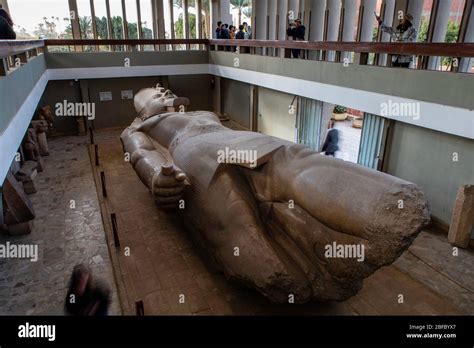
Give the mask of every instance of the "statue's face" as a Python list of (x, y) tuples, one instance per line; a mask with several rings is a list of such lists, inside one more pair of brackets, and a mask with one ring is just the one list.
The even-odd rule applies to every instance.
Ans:
[(164, 97), (160, 97), (160, 98), (150, 100), (149, 104), (148, 105), (148, 111), (149, 109), (151, 113), (156, 115), (161, 113), (166, 112), (167, 109), (165, 105), (165, 99)]
[(39, 128), (40, 131), (45, 132), (48, 130), (48, 123), (45, 121), (41, 121), (38, 128)]
[(46, 120), (48, 123), (52, 124), (53, 120), (53, 113), (51, 108), (49, 105), (41, 108), (40, 108), (39, 112), (40, 114), (40, 118), (42, 115), (42, 118)]

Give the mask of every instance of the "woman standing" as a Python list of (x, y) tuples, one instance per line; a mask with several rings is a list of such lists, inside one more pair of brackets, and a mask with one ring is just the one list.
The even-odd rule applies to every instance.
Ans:
[[(379, 24), (382, 31), (389, 34), (391, 38), (394, 42), (407, 43), (411, 43), (416, 41), (417, 33), (416, 28), (412, 25), (413, 20), (413, 16), (407, 13), (400, 21), (399, 25), (397, 27), (393, 28), (384, 24), (380, 17), (381, 16), (376, 15), (376, 19)], [(408, 68), (413, 60), (413, 55), (392, 55), (392, 65), (395, 67), (399, 67)]]

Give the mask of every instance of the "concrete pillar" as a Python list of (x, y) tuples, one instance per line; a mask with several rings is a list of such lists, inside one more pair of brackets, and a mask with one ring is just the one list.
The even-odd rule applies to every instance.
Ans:
[(229, 25), (229, 26), (233, 24), (231, 12), (230, 14), (230, 0), (220, 0), (220, 12), (221, 18), (220, 20), (224, 23), (230, 24)]
[[(310, 30), (308, 34), (308, 40), (317, 42), (324, 40), (324, 30), (325, 18), (326, 4), (326, 0), (322, 0), (318, 1), (311, 1), (311, 15)], [(309, 59), (313, 60), (317, 60), (321, 59), (320, 55), (320, 51), (309, 51)]]
[(277, 39), (280, 40), (284, 40), (287, 38), (286, 35), (287, 24), (288, 8), (288, 0), (278, 0), (278, 16), (277, 35)]
[[(452, 0), (443, 0), (439, 2), (439, 6), (434, 23), (433, 34), (431, 42), (444, 42), (446, 37), (447, 28)], [(428, 61), (428, 69), (434, 70), (438, 69), (441, 63), (441, 57), (430, 57)]]
[[(110, 5), (109, 0), (106, 0), (106, 9), (107, 19), (108, 35), (108, 39), (115, 39), (112, 28), (112, 23), (111, 16)], [(156, 30), (154, 27), (154, 32), (155, 34), (156, 35)], [(112, 49), (115, 46), (111, 46)], [(155, 24), (156, 23), (153, 23), (153, 27)], [(155, 38), (157, 37), (155, 35)]]
[(292, 21), (296, 20), (299, 16), (299, 0), (288, 0), (288, 12), (292, 14), (294, 17), (292, 20), (290, 17), (290, 21)]
[[(470, 43), (474, 42), (474, 10), (470, 10), (472, 11), (467, 26), (464, 39), (463, 42)], [(470, 72), (471, 70), (472, 63), (472, 59), (470, 58), (462, 58), (459, 63), (459, 71), (462, 72)]]
[[(128, 24), (126, 12), (126, 7), (125, 0), (123, 0), (121, 1), (122, 9), (122, 14), (123, 32), (123, 38), (125, 39), (129, 39), (128, 32)], [(127, 46), (126, 45), (125, 50), (127, 50), (130, 48)]]
[(276, 40), (277, 34), (277, 4), (278, 0), (267, 0), (268, 4), (268, 8), (267, 12), (268, 14), (268, 40)]
[(222, 112), (222, 108), (221, 87), (221, 78), (218, 76), (213, 76), (214, 81), (213, 98), (213, 102), (214, 112), (219, 116), (221, 116)]
[(260, 40), (266, 40), (267, 38), (267, 18), (268, 0), (259, 0), (257, 1), (256, 2), (256, 6), (254, 10), (255, 11), (256, 25), (254, 29), (255, 39)]
[(311, 6), (311, 18), (309, 35), (308, 40), (311, 41), (323, 41), (324, 37), (324, 26), (325, 16), (326, 4), (326, 0), (321, 0), (319, 1), (312, 1)]
[(210, 9), (211, 13), (210, 15), (211, 19), (210, 28), (211, 37), (215, 39), (218, 37), (216, 37), (217, 21), (221, 21), (220, 16), (218, 0), (212, 0), (211, 3)]
[(374, 12), (376, 8), (377, 0), (362, 0), (361, 4), (363, 7), (363, 11), (361, 19), (360, 27), (360, 31), (359, 42), (372, 42), (374, 23)]
[[(395, 0), (384, 0), (383, 3), (384, 7), (384, 11), (380, 15), (384, 23), (389, 26), (393, 26), (394, 13), (395, 9)], [(387, 54), (381, 54), (379, 60), (379, 65), (384, 66), (388, 65), (387, 64)], [(382, 33), (381, 38), (381, 42), (390, 42), (391, 38), (391, 36), (387, 33)]]
[(357, 15), (357, 2), (350, 0), (342, 0), (342, 8), (344, 11), (344, 18), (342, 36), (342, 41), (346, 42), (350, 42), (355, 41), (355, 34)]
[[(412, 15), (413, 17), (413, 21), (412, 23), (418, 32), (419, 30), (423, 8), (424, 0), (410, 0), (408, 4), (408, 8), (407, 13)], [(443, 0), (441, 2), (449, 2), (452, 0)], [(448, 10), (448, 15), (449, 13), (449, 8)]]
[(305, 1), (304, 2), (304, 8), (301, 17), (303, 24), (306, 28), (306, 34), (305, 36), (306, 40), (308, 39), (310, 27), (311, 13), (312, 0), (307, 0)]
[[(166, 39), (165, 33), (165, 29), (164, 10), (163, 1), (159, 0), (152, 0), (151, 4), (152, 6), (152, 18), (154, 34), (154, 39)], [(155, 45), (155, 50), (159, 50), (166, 51), (166, 45)], [(174, 27), (172, 27), (172, 31), (174, 32)]]
[(68, 0), (72, 30), (72, 33), (73, 39), (81, 39), (81, 35), (79, 21), (79, 16), (77, 4), (76, 0)]
[(307, 6), (307, 2), (308, 3), (312, 0), (300, 0), (299, 3), (299, 17), (303, 22), (304, 23), (305, 14), (305, 10)]
[[(80, 16), (78, 12), (77, 4), (76, 0), (68, 0), (70, 15), (72, 30), (73, 39), (81, 39), (81, 34), (80, 30), (79, 17)], [(75, 51), (82, 51), (82, 46), (75, 46)]]
[(189, 16), (188, 7), (188, 0), (182, 0), (183, 14), (183, 38), (186, 39), (190, 38)]
[[(337, 41), (338, 37), (340, 21), (341, 5), (341, 0), (327, 0), (328, 21), (327, 24), (327, 34), (326, 41)], [(327, 61), (335, 61), (335, 51), (327, 51)]]
[(195, 1), (196, 15), (196, 38), (198, 39), (202, 39), (203, 37), (203, 26), (202, 7), (202, 0), (193, 0)]
[(152, 15), (154, 16), (153, 21), (156, 22), (157, 34), (156, 38), (161, 39), (165, 39), (165, 27), (164, 8), (163, 1), (161, 0), (152, 0), (155, 4), (154, 3), (155, 13)]
[[(351, 42), (355, 41), (355, 37), (357, 14), (357, 2), (352, 0), (342, 0), (342, 8), (344, 12), (343, 29), (342, 34), (341, 41), (346, 42)], [(342, 61), (347, 58), (350, 63), (352, 55), (351, 52), (342, 52)]]

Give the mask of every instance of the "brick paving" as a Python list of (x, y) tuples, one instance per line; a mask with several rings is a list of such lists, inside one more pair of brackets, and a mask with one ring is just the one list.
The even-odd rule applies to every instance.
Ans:
[(361, 134), (361, 129), (353, 128), (350, 120), (346, 120), (344, 121), (335, 121), (334, 129), (335, 128), (339, 130), (339, 144), (340, 150), (336, 154), (336, 158), (340, 158), (350, 162), (357, 163), (360, 144)]

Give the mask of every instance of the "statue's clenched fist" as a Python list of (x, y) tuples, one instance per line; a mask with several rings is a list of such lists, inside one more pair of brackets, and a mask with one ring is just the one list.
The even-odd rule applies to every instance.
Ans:
[(182, 197), (186, 184), (186, 175), (172, 164), (161, 165), (161, 170), (154, 175), (152, 181), (152, 191), (154, 199), (158, 207), (165, 209), (177, 208), (179, 201)]

